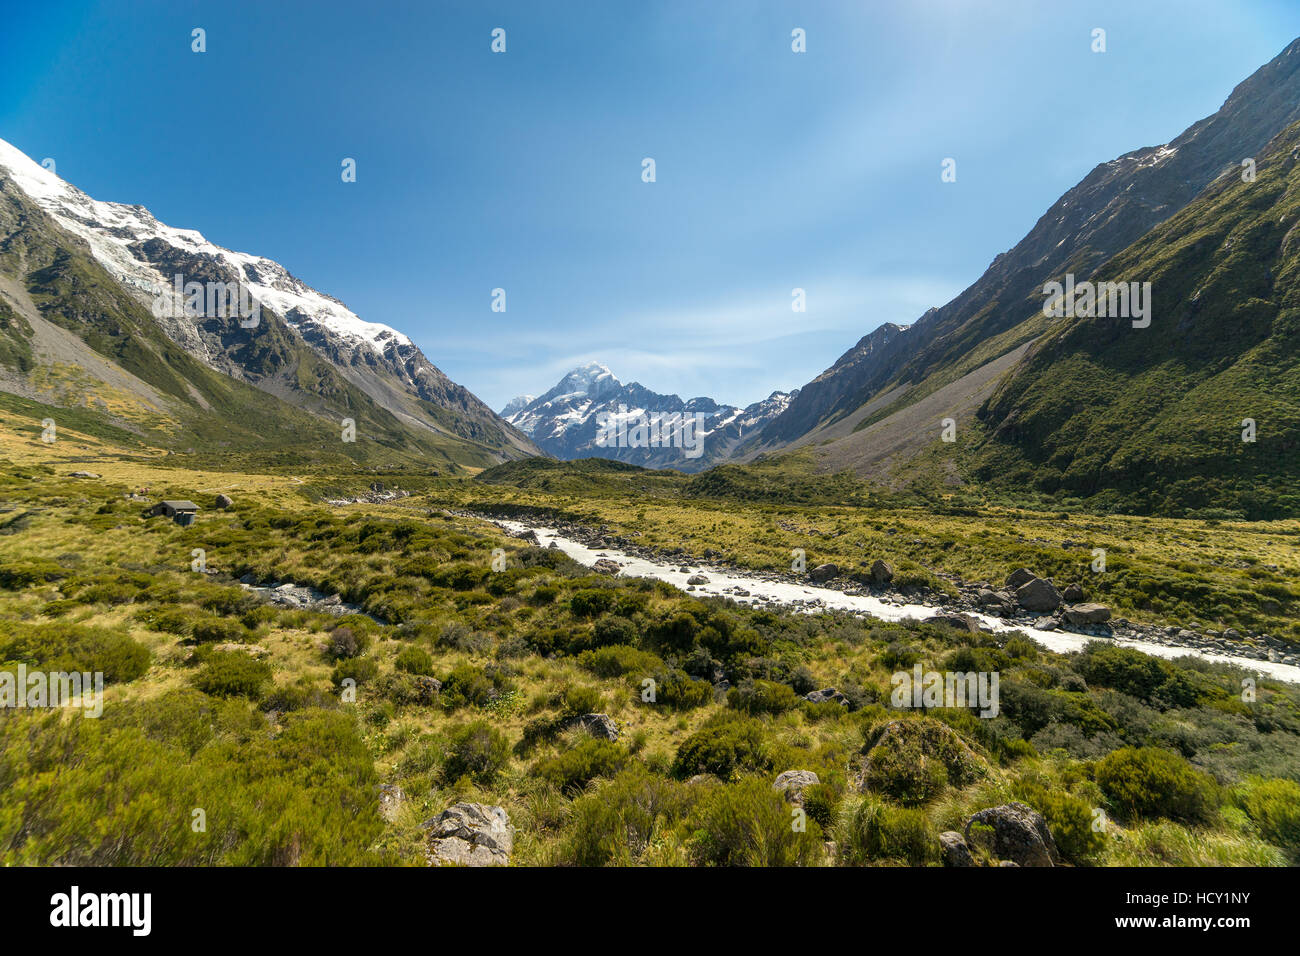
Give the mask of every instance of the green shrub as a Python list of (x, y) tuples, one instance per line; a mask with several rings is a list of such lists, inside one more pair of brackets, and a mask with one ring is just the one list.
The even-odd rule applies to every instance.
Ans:
[(635, 625), (624, 617), (604, 616), (596, 622), (593, 629), (594, 642), (597, 647), (617, 645), (636, 645), (639, 641), (640, 635)]
[(1042, 813), (1048, 824), (1058, 849), (1065, 860), (1076, 865), (1090, 865), (1096, 863), (1105, 847), (1105, 835), (1094, 830), (1094, 809), (1088, 801), (1060, 790), (1052, 790), (1038, 786), (1019, 787), (1019, 795), (1032, 807)]
[(722, 711), (707, 719), (696, 732), (685, 739), (678, 748), (673, 767), (677, 776), (684, 778), (703, 773), (711, 773), (724, 780), (743, 770), (767, 770), (769, 763), (763, 737), (763, 726), (760, 721), (732, 711)]
[(450, 782), (464, 776), (468, 776), (483, 784), (491, 783), (509, 762), (509, 744), (504, 736), (486, 721), (477, 721), (454, 728), (449, 735), (446, 759), (442, 769), (444, 779)]
[(924, 812), (917, 809), (892, 807), (876, 799), (868, 797), (846, 801), (834, 832), (840, 863), (858, 866), (876, 862), (899, 862), (914, 866), (922, 866), (935, 861), (938, 855), (938, 840)]
[(194, 684), (197, 689), (212, 696), (225, 697), (239, 696), (255, 699), (259, 697), (264, 686), (271, 680), (272, 672), (269, 664), (240, 651), (219, 652), (209, 654), (204, 664), (194, 678)]
[(1135, 697), (1163, 710), (1173, 707), (1190, 707), (1198, 702), (1197, 685), (1188, 672), (1171, 663), (1129, 648), (1095, 642), (1088, 645), (1075, 666), (1090, 685), (1110, 688)]
[(595, 792), (581, 796), (573, 802), (559, 862), (581, 866), (630, 865), (641, 862), (646, 851), (662, 832), (673, 825), (683, 815), (691, 798), (683, 784), (653, 774), (640, 764), (632, 764)]
[(802, 829), (796, 825), (799, 816), (767, 780), (750, 778), (731, 785), (718, 787), (705, 795), (692, 815), (690, 849), (693, 860), (700, 864), (726, 866), (799, 866), (816, 865), (823, 857), (823, 837), (821, 828), (814, 820), (804, 819)]
[(1108, 755), (1096, 764), (1095, 773), (1097, 783), (1115, 806), (1130, 817), (1162, 817), (1193, 824), (1210, 822), (1217, 802), (1216, 786), (1212, 778), (1196, 770), (1183, 758), (1163, 749), (1144, 747), (1120, 749)]
[(336, 688), (342, 688), (346, 680), (353, 680), (356, 686), (360, 686), (374, 680), (379, 670), (377, 662), (370, 658), (346, 658), (338, 661), (331, 672), (331, 681)]
[(910, 807), (924, 803), (939, 793), (949, 784), (960, 788), (984, 777), (988, 766), (954, 730), (935, 718), (923, 717), (886, 720), (873, 725), (866, 734), (863, 781), (871, 791), (887, 795)]
[(434, 672), (434, 664), (432, 656), (422, 648), (409, 646), (402, 649), (395, 658), (394, 664), (397, 670), (413, 675), (432, 676)]
[[(681, 669), (659, 670), (651, 678), (654, 682), (654, 698), (653, 705), (660, 705), (676, 710), (686, 710), (702, 706), (713, 699), (713, 685), (706, 681), (693, 679)], [(647, 688), (643, 685), (641, 689), (644, 695)]]
[(624, 749), (604, 739), (589, 737), (581, 740), (569, 750), (539, 762), (533, 769), (534, 774), (545, 780), (569, 796), (582, 789), (594, 778), (612, 776), (624, 767), (628, 760), (628, 755)]
[(469, 664), (463, 664), (456, 667), (442, 683), (441, 698), (444, 705), (450, 708), (465, 706), (484, 706), (504, 692), (513, 689), (513, 684), (498, 670), (487, 671)]
[(570, 599), (569, 605), (571, 613), (577, 617), (592, 617), (610, 610), (614, 604), (614, 594), (609, 589), (593, 588), (588, 588), (575, 591)]
[(50, 671), (103, 673), (105, 683), (121, 683), (135, 680), (148, 670), (151, 658), (148, 648), (121, 632), (98, 627), (53, 623), (45, 625), (25, 626), (19, 636), (0, 642), (0, 661), (22, 662)]
[(249, 634), (245, 627), (238, 621), (216, 617), (196, 619), (192, 624), (191, 633), (192, 640), (198, 643), (239, 643), (248, 639)]
[(1286, 779), (1263, 779), (1252, 776), (1243, 784), (1236, 796), (1239, 804), (1254, 823), (1262, 837), (1270, 843), (1295, 853), (1300, 852), (1300, 783)]
[(727, 703), (730, 708), (750, 715), (773, 714), (780, 714), (792, 709), (799, 704), (799, 698), (790, 686), (765, 680), (747, 680), (727, 692)]
[(663, 667), (662, 661), (655, 655), (632, 646), (620, 645), (612, 645), (584, 651), (578, 656), (578, 664), (598, 677), (607, 678), (614, 678), (629, 674), (636, 674), (649, 676)]

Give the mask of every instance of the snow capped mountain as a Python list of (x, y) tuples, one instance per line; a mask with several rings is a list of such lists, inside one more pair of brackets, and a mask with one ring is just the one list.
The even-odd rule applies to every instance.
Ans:
[(522, 395), (516, 397), (506, 404), (502, 410), (498, 413), (503, 419), (507, 419), (512, 415), (521, 410), (536, 399), (534, 395)]
[[(407, 335), (385, 324), (363, 320), (335, 298), (310, 287), (272, 259), (218, 247), (196, 230), (175, 228), (159, 221), (143, 206), (97, 201), (34, 161), (7, 142), (0, 140), (0, 169), (61, 228), (86, 242), (92, 255), (125, 290), (149, 308), (168, 337), (210, 367), (302, 405), (311, 406), (318, 396), (299, 396), (300, 385), (279, 360), (266, 360), (266, 349), (234, 348), (230, 324), (185, 314), (183, 287), (187, 282), (237, 284), (259, 305), (263, 320), (275, 325), (278, 318), (298, 340), (320, 355), (350, 382), (407, 426), (465, 438), (501, 449), (507, 458), (536, 452), (534, 445), (503, 422), (475, 396), (434, 367)], [(428, 408), (429, 403), (452, 414), (442, 414)], [(260, 362), (248, 361), (254, 351)]]
[(535, 399), (525, 395), (511, 401), (502, 412), (502, 417), (532, 438), (544, 452), (562, 459), (605, 457), (650, 467), (667, 467), (692, 472), (720, 461), (743, 438), (761, 429), (769, 420), (784, 411), (794, 394), (778, 392), (744, 409), (719, 403), (704, 396), (683, 401), (679, 396), (656, 393), (637, 383), (623, 384), (605, 365), (590, 363), (568, 372), (554, 387)]
[(273, 260), (225, 249), (208, 241), (198, 230), (174, 228), (158, 221), (144, 206), (97, 201), (35, 162), (4, 140), (0, 140), (0, 163), (20, 187), (65, 228), (86, 240), (95, 256), (113, 276), (139, 290), (173, 297), (173, 275), (164, 275), (159, 262), (150, 262), (131, 248), (154, 239), (191, 256), (209, 257), (230, 267), (247, 286), (258, 301), (277, 312), (299, 330), (316, 325), (334, 335), (382, 353), (388, 343), (411, 346), (409, 337), (383, 324), (364, 321), (336, 299), (312, 289)]

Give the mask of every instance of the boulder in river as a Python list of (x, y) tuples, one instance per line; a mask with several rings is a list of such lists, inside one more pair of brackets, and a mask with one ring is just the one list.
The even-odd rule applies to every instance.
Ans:
[(1074, 626), (1082, 626), (1102, 624), (1109, 620), (1111, 616), (1111, 609), (1105, 605), (1094, 603), (1086, 603), (1066, 607), (1063, 612), (1064, 621)]
[(980, 629), (979, 620), (972, 615), (956, 613), (940, 613), (925, 619), (921, 623), (942, 624), (971, 633), (978, 633)]

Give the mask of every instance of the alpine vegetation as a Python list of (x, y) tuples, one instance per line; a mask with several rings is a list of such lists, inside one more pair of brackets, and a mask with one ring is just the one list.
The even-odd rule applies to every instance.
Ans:
[(1069, 317), (1132, 318), (1132, 328), (1147, 328), (1151, 322), (1151, 282), (1076, 282), (1073, 273), (1067, 273), (1063, 282), (1050, 281), (1042, 288), (1046, 298), (1043, 308), (1043, 315), (1050, 318)]
[[(818, 4), (756, 17), (742, 0), (642, 5), (495, 4), (490, 22), (467, 4), (230, 4), (232, 15), (198, 26), (121, 4), (106, 47), (103, 20), (44, 3), (4, 22), (14, 61), (0, 144), (0, 873), (19, 883), (15, 912), (48, 926), (161, 937), (212, 894), (192, 873), (228, 881), (229, 925), (264, 898), (336, 930), (347, 902), (429, 892), (412, 867), (469, 889), (462, 867), (779, 867), (793, 884), (812, 866), (897, 885), (899, 867), (1009, 869), (1005, 878), (966, 881), (966, 910), (996, 913), (1007, 879), (1068, 929), (1150, 903), (1086, 889), (1140, 868), (1300, 866), (1300, 40), (1277, 35), (1278, 11), (1187, 0), (1182, 18), (1137, 3), (1115, 24), (1037, 4)], [(171, 117), (241, 103), (238, 141), (209, 124), (177, 151)], [(245, 868), (331, 868), (329, 895)], [(1041, 103), (1070, 103), (1076, 128), (1107, 136), (1059, 137)], [(1012, 67), (1054, 43), (1028, 98)], [(141, 110), (139, 63), (168, 64)], [(138, 867), (124, 888), (76, 868)], [(1258, 906), (1258, 893), (1200, 905)], [(929, 916), (933, 893), (899, 902)], [(1075, 871), (1016, 878), (1019, 867)]]

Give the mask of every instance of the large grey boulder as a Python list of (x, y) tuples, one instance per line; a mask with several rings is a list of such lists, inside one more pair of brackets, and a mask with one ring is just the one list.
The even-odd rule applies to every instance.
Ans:
[(965, 824), (964, 834), (967, 845), (981, 847), (997, 859), (1010, 861), (1020, 866), (1053, 866), (1059, 863), (1059, 855), (1048, 824), (1042, 815), (1023, 803), (1012, 803), (982, 810), (972, 815)]
[(619, 734), (616, 722), (609, 716), (603, 713), (588, 713), (575, 718), (570, 726), (579, 727), (595, 737), (602, 738), (612, 742), (617, 741)]
[(835, 702), (845, 707), (849, 706), (850, 702), (846, 696), (835, 688), (831, 687), (811, 692), (805, 695), (804, 699), (812, 703), (818, 703)]
[(941, 857), (944, 867), (973, 867), (976, 863), (963, 835), (955, 831), (947, 831), (939, 835)]
[(436, 819), (427, 822), (423, 825), (430, 830), (426, 854), (429, 865), (495, 866), (508, 864), (513, 847), (514, 829), (505, 810), (500, 807), (474, 803), (458, 803), (443, 811)]
[(779, 774), (773, 785), (774, 789), (782, 792), (786, 800), (798, 806), (803, 806), (803, 789), (820, 783), (820, 779), (815, 772), (804, 770), (790, 770)]
[(215, 507), (223, 510), (232, 507), (234, 503), (232, 498), (224, 494), (218, 494), (215, 500)]
[(1006, 581), (1006, 585), (1012, 589), (1016, 589), (1028, 582), (1037, 578), (1037, 575), (1025, 568), (1020, 568), (1009, 575)]
[(894, 578), (894, 570), (891, 565), (883, 560), (878, 559), (872, 565), (869, 572), (871, 579), (874, 584), (883, 586), (889, 583)]
[(979, 619), (969, 614), (957, 613), (940, 613), (925, 619), (921, 623), (942, 624), (971, 633), (978, 633), (980, 629)]
[(835, 577), (839, 574), (839, 567), (833, 563), (827, 563), (817, 566), (808, 571), (808, 579), (814, 582), (823, 582), (828, 581)]
[(1111, 609), (1105, 605), (1094, 603), (1086, 603), (1067, 607), (1062, 614), (1066, 622), (1074, 626), (1083, 626), (1101, 624), (1109, 620), (1111, 616)]
[(1037, 577), (1017, 587), (1016, 592), (1016, 599), (1020, 606), (1026, 610), (1042, 612), (1053, 611), (1060, 607), (1062, 603), (1062, 596), (1051, 582)]

